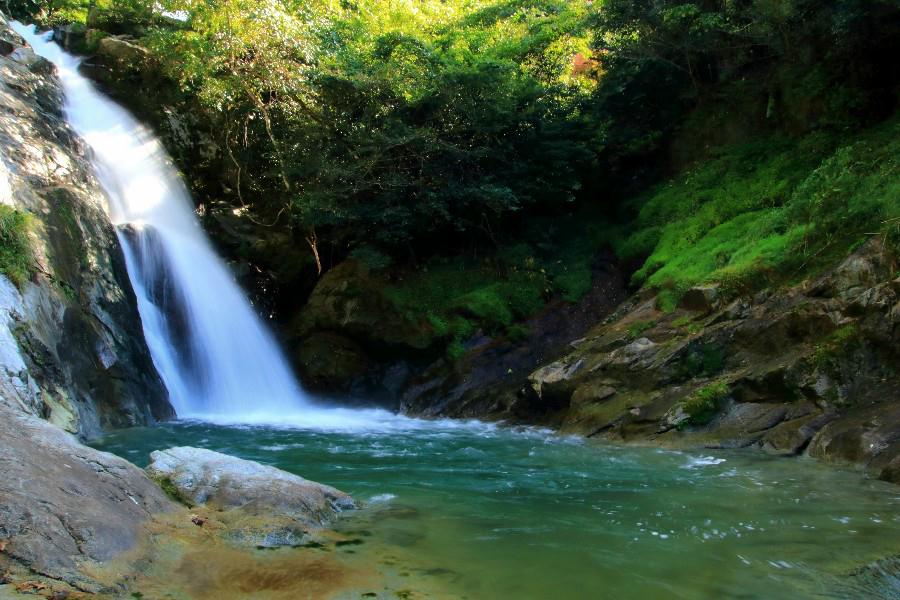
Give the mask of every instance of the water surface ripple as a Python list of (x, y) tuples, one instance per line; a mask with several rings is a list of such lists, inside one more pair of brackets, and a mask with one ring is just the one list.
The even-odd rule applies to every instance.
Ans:
[[(451, 597), (477, 599), (688, 598), (899, 598), (896, 558), (900, 553), (900, 487), (866, 479), (858, 472), (831, 468), (806, 459), (778, 459), (744, 451), (691, 453), (600, 445), (535, 430), (513, 430), (487, 425), (405, 420), (388, 427), (347, 431), (264, 426), (227, 426), (198, 422), (184, 422), (112, 434), (97, 445), (144, 465), (151, 450), (177, 445), (196, 445), (259, 461), (341, 488), (369, 504), (366, 509), (341, 519), (337, 529), (368, 534), (351, 551), (412, 590), (425, 589)], [(859, 570), (880, 560), (879, 567)]]

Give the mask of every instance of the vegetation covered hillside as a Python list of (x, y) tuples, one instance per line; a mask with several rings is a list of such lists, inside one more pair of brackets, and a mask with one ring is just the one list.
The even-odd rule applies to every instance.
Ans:
[[(433, 343), (457, 357), (476, 330), (522, 336), (521, 322), (555, 296), (575, 302), (590, 289), (597, 253), (610, 246), (633, 272), (631, 284), (661, 290), (659, 305), (670, 309), (690, 286), (717, 281), (732, 293), (795, 281), (844, 255), (872, 235), (898, 238), (897, 106), (900, 3), (893, 0), (595, 0), (449, 0), (338, 2), (327, 0), (222, 0), (217, 2), (124, 0), (7, 1), (12, 14), (53, 24), (81, 21), (89, 28), (80, 50), (97, 52), (105, 35), (130, 35), (148, 51), (116, 69), (109, 86), (130, 104), (141, 104), (129, 90), (146, 84), (149, 70), (158, 96), (192, 115), (188, 125), (209, 138), (211, 151), (179, 158), (203, 204), (230, 206), (242, 222), (256, 226), (255, 239), (234, 245), (232, 250), (274, 276), (282, 291), (279, 304), (285, 319), (302, 305), (315, 279), (349, 257), (378, 279), (380, 292)], [(165, 115), (156, 111), (157, 126), (171, 126)]]

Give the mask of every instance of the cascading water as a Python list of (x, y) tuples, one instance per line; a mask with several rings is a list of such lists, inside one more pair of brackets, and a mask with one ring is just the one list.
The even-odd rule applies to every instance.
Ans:
[(144, 332), (156, 366), (170, 393), (170, 399), (179, 417), (228, 417), (295, 413), (308, 404), (270, 333), (258, 318), (222, 261), (217, 257), (196, 220), (188, 192), (159, 141), (123, 109), (103, 96), (78, 71), (79, 61), (32, 27), (15, 23), (14, 27), (39, 54), (57, 65), (65, 96), (65, 114), (70, 124), (93, 151), (93, 165), (109, 199), (108, 212), (119, 233), (143, 322)]

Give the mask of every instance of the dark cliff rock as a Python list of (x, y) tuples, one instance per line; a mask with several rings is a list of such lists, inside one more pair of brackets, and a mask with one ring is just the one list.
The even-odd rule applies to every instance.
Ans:
[(325, 274), (291, 324), (289, 339), (292, 356), (306, 388), (327, 395), (372, 399), (404, 413), (421, 416), (486, 417), (506, 414), (524, 378), (542, 363), (565, 354), (572, 339), (579, 338), (626, 297), (623, 277), (609, 257), (599, 257), (592, 290), (576, 304), (557, 299), (525, 322), (523, 339), (511, 340), (502, 336), (492, 337), (479, 332), (466, 342), (466, 352), (454, 360), (449, 359), (428, 321), (415, 322), (398, 310), (388, 295), (388, 274), (372, 273), (357, 261), (350, 258)]
[(523, 339), (515, 340), (482, 336), (470, 341), (468, 351), (455, 362), (441, 358), (410, 378), (402, 393), (401, 408), (407, 414), (426, 416), (447, 416), (463, 418), (481, 417), (507, 419), (516, 417), (509, 412), (516, 403), (522, 380), (537, 367), (567, 353), (573, 340), (579, 339), (598, 321), (610, 313), (626, 296), (625, 280), (611, 257), (600, 257), (594, 271), (592, 290), (576, 304), (556, 299), (523, 324), (527, 334)]
[(0, 161), (0, 202), (29, 216), (29, 231), (34, 263), (32, 277), (18, 287), (5, 277), (0, 278), (0, 383), (4, 403), (45, 418), (66, 429), (90, 438), (104, 428), (144, 424), (174, 416), (164, 387), (156, 372), (143, 337), (138, 307), (130, 285), (121, 248), (104, 209), (105, 198), (85, 156), (84, 149), (63, 120), (61, 94), (50, 64), (37, 56), (1, 21), (2, 38), (15, 48), (0, 60), (0, 144), (6, 149)]
[(411, 321), (397, 309), (385, 293), (387, 283), (382, 276), (372, 273), (355, 259), (349, 259), (323, 274), (305, 304), (297, 313), (288, 328), (288, 340), (292, 357), (305, 386), (312, 391), (326, 395), (348, 395), (390, 402), (396, 408), (396, 400), (412, 369), (422, 369), (438, 351), (432, 347), (434, 339), (429, 324)]

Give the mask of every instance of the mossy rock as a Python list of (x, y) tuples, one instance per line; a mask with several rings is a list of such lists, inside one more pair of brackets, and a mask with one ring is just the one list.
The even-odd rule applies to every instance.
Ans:
[(428, 322), (414, 323), (401, 314), (385, 294), (386, 282), (373, 274), (356, 259), (348, 259), (326, 273), (316, 286), (308, 301), (292, 324), (292, 337), (300, 342), (316, 332), (328, 331), (336, 332), (366, 348), (393, 350), (405, 353), (427, 349), (432, 343), (434, 337), (432, 327)]
[(331, 392), (347, 391), (354, 380), (364, 375), (370, 365), (369, 358), (359, 344), (344, 336), (331, 332), (316, 332), (300, 341), (294, 354), (294, 358), (304, 385), (316, 391)]

